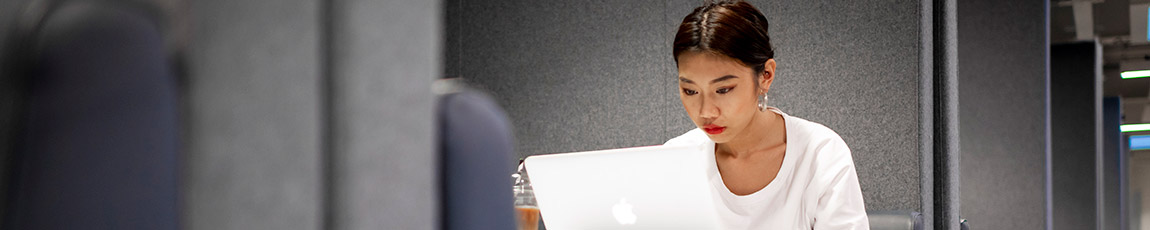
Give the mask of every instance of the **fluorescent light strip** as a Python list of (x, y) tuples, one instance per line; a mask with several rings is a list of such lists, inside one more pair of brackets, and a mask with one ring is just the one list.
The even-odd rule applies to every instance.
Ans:
[(1150, 124), (1127, 124), (1123, 125), (1120, 125), (1120, 128), (1121, 132), (1133, 132), (1146, 131), (1150, 131)]
[(1141, 78), (1150, 77), (1150, 70), (1134, 70), (1132, 71), (1125, 71), (1121, 73), (1121, 78), (1124, 79), (1128, 79)]

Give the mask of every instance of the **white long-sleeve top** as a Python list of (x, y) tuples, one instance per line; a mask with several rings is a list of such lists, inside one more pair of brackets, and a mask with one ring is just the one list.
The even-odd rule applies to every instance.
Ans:
[[(709, 161), (708, 177), (715, 196), (715, 203), (725, 229), (835, 229), (870, 229), (857, 176), (850, 150), (838, 134), (823, 125), (788, 115), (775, 108), (769, 110), (782, 115), (786, 126), (786, 148), (782, 166), (776, 177), (767, 186), (756, 192), (743, 196), (735, 195), (726, 188), (718, 170), (713, 150), (707, 153)], [(701, 129), (694, 129), (665, 143), (665, 145), (715, 145)]]

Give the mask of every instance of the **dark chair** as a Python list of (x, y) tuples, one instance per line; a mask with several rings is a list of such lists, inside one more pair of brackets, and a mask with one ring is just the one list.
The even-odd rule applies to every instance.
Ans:
[(13, 56), (24, 68), (12, 75), (21, 80), (23, 92), (13, 154), (3, 229), (178, 229), (178, 106), (176, 81), (157, 21), (144, 9), (111, 1), (48, 1), (42, 12), (24, 20), (31, 23), (15, 40), (23, 50)]
[(440, 94), (438, 104), (439, 145), (441, 156), (442, 209), (444, 229), (452, 230), (473, 229), (516, 229), (512, 192), (513, 154), (513, 135), (509, 121), (501, 108), (490, 98), (481, 92), (465, 87), (456, 80), (442, 80), (435, 84)]

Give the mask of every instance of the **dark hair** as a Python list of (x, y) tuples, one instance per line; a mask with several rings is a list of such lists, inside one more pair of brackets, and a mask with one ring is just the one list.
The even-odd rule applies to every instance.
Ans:
[(702, 6), (696, 8), (683, 19), (676, 34), (673, 45), (673, 53), (676, 63), (680, 54), (686, 51), (703, 52), (711, 52), (739, 60), (744, 65), (751, 67), (756, 76), (764, 71), (764, 63), (774, 57), (774, 50), (770, 43), (768, 32), (768, 22), (763, 14), (747, 2), (741, 1), (721, 1), (715, 2), (709, 1)]

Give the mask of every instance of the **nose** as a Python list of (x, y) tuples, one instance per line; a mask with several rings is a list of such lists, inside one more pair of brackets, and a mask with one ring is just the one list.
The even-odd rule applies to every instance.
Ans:
[(705, 96), (702, 100), (702, 104), (700, 108), (699, 116), (706, 122), (704, 123), (709, 123), (714, 120), (719, 116), (720, 112), (719, 108), (715, 104), (711, 98)]

